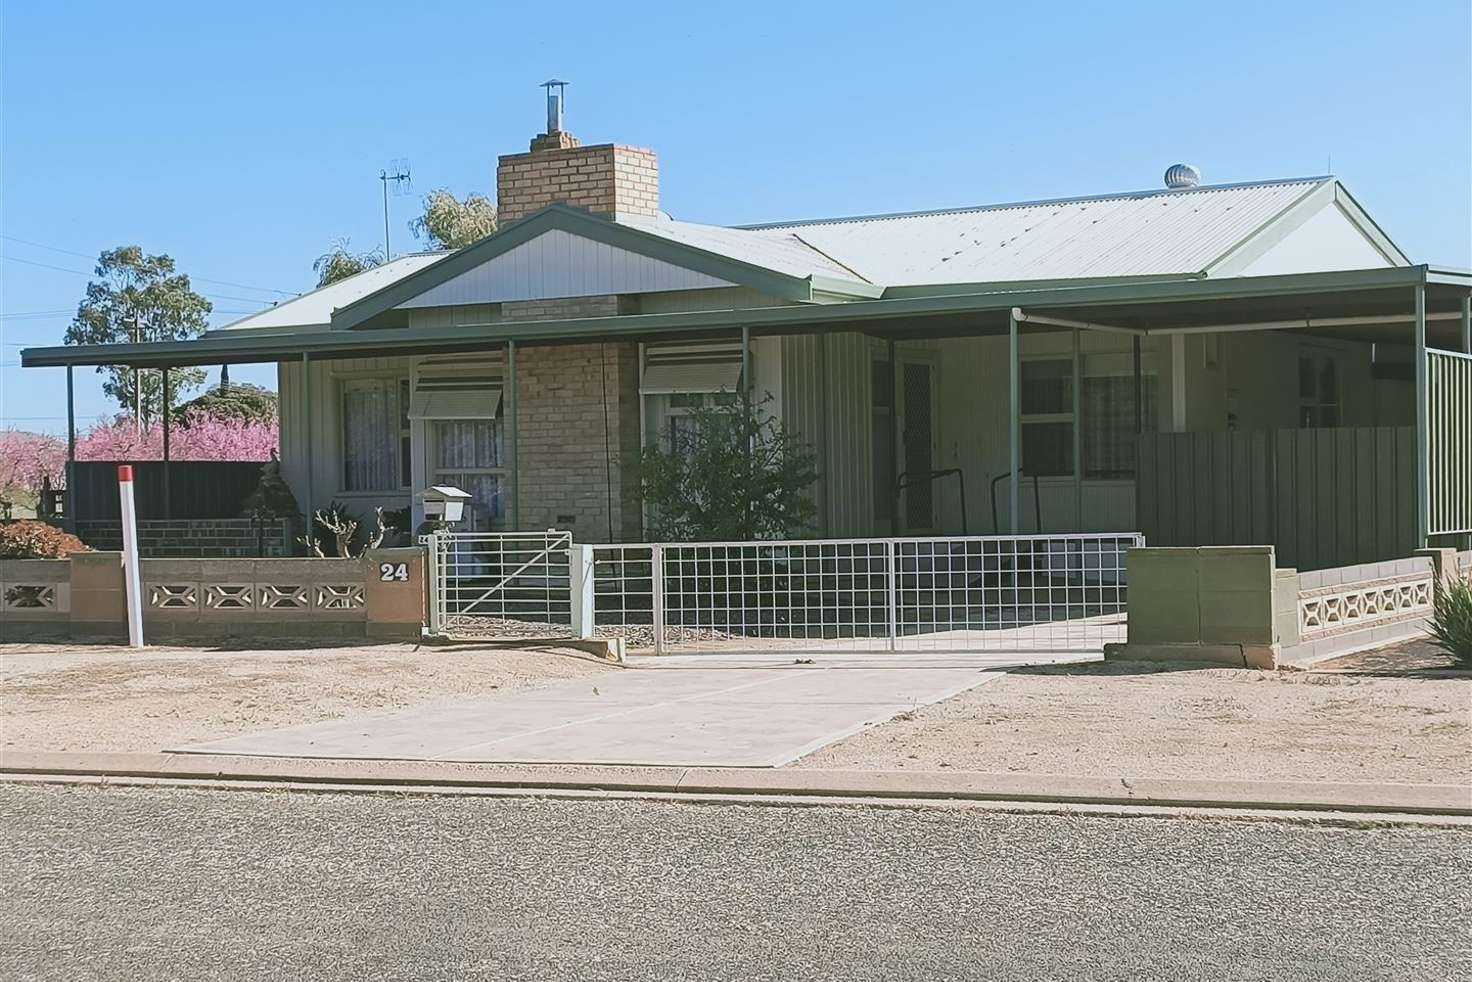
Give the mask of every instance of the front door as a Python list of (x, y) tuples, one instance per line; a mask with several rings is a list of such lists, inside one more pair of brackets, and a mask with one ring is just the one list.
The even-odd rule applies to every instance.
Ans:
[(902, 475), (906, 486), (901, 499), (902, 528), (907, 534), (932, 533), (936, 527), (934, 483), (925, 476), (934, 470), (934, 400), (933, 367), (928, 362), (900, 361), (901, 403)]

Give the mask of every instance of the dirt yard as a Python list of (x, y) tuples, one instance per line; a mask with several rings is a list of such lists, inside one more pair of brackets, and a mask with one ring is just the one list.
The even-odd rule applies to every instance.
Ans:
[(123, 647), (64, 645), (0, 645), (0, 744), (5, 749), (72, 751), (148, 751), (261, 730), (330, 719), (386, 713), (421, 703), (472, 697), (496, 690), (515, 690), (616, 670), (571, 653), (389, 644), (364, 647), (287, 648), (247, 651), (160, 647), (136, 654)]
[(1094, 663), (1013, 671), (993, 682), (822, 749), (790, 766), (805, 768), (913, 769), (1175, 778), (1220, 778), (1472, 784), (1472, 674), (1439, 671), (1449, 663), (1421, 641), (1324, 663), (1307, 672), (1172, 668), (1138, 663)]

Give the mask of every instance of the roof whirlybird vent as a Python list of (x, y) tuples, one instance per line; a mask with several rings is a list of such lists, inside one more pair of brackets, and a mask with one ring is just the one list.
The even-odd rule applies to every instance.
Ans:
[(1164, 183), (1167, 188), (1172, 190), (1193, 188), (1200, 184), (1201, 178), (1199, 170), (1190, 164), (1178, 163), (1170, 166), (1166, 171), (1164, 177)]

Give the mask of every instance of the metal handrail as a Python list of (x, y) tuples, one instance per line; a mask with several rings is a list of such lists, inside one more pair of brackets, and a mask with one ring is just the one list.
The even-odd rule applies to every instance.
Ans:
[(902, 492), (908, 488), (925, 483), (931, 483), (940, 478), (954, 475), (958, 480), (959, 485), (961, 516), (963, 529), (961, 534), (969, 536), (969, 525), (967, 515), (964, 473), (961, 468), (937, 469), (939, 470), (903, 472), (896, 479), (896, 492)]
[[(1001, 534), (998, 520), (996, 490), (998, 483), (1013, 476), (1009, 470), (993, 479), (990, 486), (991, 512), (993, 522), (994, 534)], [(1041, 534), (1042, 530), (1040, 500), (1037, 475), (1032, 474), (1034, 494), (1035, 527), (1036, 533)], [(1019, 475), (1025, 480), (1029, 475), (1025, 472), (1019, 471)]]

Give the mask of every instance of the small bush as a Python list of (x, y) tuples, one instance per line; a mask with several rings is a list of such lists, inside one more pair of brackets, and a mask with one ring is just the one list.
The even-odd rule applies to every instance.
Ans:
[(89, 547), (76, 537), (44, 522), (24, 520), (0, 525), (0, 559), (60, 559), (77, 552), (90, 551)]
[(1458, 580), (1437, 592), (1434, 604), (1434, 613), (1430, 623), (1431, 641), (1452, 657), (1461, 668), (1472, 668), (1472, 584), (1465, 580)]

